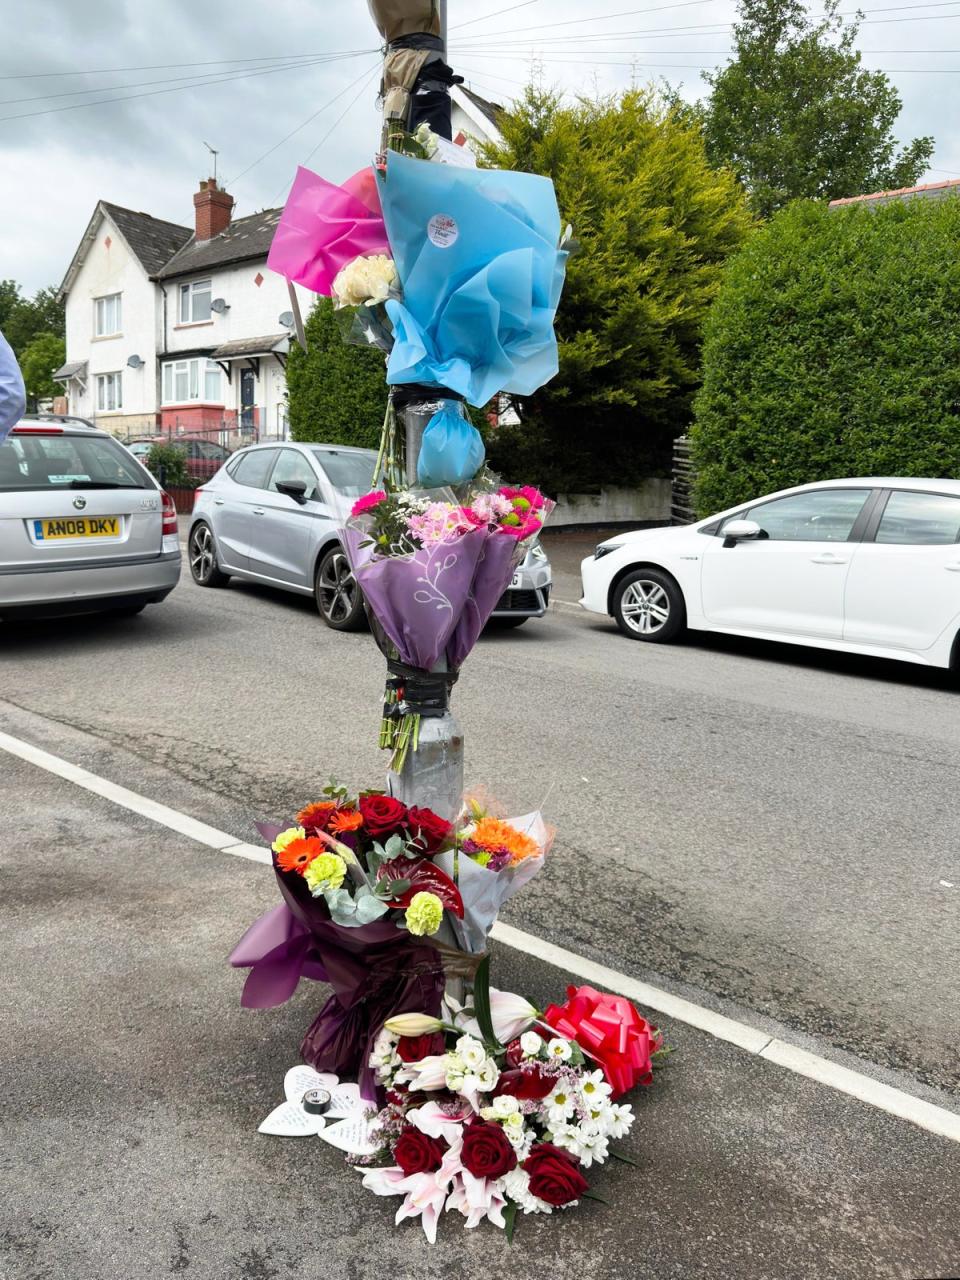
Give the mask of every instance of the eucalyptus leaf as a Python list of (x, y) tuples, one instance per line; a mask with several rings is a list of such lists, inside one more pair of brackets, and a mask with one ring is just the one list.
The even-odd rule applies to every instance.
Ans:
[(390, 908), (370, 891), (360, 891), (357, 896), (355, 906), (356, 922), (361, 925), (372, 923), (384, 915)]

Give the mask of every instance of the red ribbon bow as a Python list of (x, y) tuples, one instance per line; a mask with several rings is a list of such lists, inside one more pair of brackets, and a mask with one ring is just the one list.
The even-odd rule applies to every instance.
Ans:
[(662, 1038), (657, 1028), (651, 1026), (625, 997), (601, 993), (588, 986), (567, 988), (568, 999), (564, 1005), (550, 1005), (543, 1015), (543, 1020), (565, 1038), (577, 1042), (601, 1067), (616, 1099), (637, 1084), (648, 1085), (652, 1083), (651, 1054), (661, 1047)]

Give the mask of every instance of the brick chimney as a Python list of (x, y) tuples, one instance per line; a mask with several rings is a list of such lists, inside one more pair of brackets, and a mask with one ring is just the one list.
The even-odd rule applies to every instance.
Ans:
[(234, 198), (218, 187), (215, 177), (200, 182), (200, 188), (193, 198), (195, 209), (195, 241), (206, 241), (218, 235), (226, 229), (230, 224)]

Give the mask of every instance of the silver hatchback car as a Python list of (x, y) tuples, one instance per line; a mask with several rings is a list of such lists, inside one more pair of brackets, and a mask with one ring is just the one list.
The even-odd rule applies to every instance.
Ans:
[(108, 611), (129, 615), (165, 598), (178, 582), (181, 562), (174, 503), (153, 478), (113, 437), (81, 419), (40, 416), (21, 420), (0, 447), (0, 620)]
[[(340, 542), (339, 527), (354, 500), (371, 489), (376, 459), (375, 451), (343, 446), (285, 443), (253, 446), (238, 451), (213, 478), (197, 490), (188, 542), (188, 560), (194, 581), (205, 587), (223, 586), (231, 576), (313, 596), (321, 616), (329, 627), (345, 632), (365, 626), (362, 596)], [(552, 572), (546, 555), (538, 544), (531, 549), (493, 615), (502, 625), (515, 626), (547, 611)]]

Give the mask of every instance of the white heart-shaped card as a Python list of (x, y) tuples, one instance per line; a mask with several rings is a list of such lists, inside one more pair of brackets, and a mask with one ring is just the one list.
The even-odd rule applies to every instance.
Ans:
[(372, 1155), (380, 1149), (381, 1141), (372, 1137), (373, 1115), (363, 1112), (348, 1119), (330, 1126), (316, 1135), (324, 1141), (348, 1154), (355, 1155)]
[(326, 1124), (325, 1117), (306, 1112), (299, 1102), (287, 1101), (277, 1107), (260, 1125), (258, 1131), (271, 1136), (292, 1137), (306, 1137), (318, 1135)]
[(284, 1093), (288, 1102), (299, 1104), (305, 1092), (312, 1089), (321, 1088), (333, 1093), (339, 1082), (335, 1074), (318, 1072), (313, 1068), (303, 1064), (298, 1064), (287, 1071), (284, 1080)]
[(348, 1119), (355, 1115), (364, 1111), (367, 1105), (361, 1098), (358, 1084), (350, 1082), (346, 1082), (333, 1087), (331, 1106), (327, 1114), (327, 1120), (335, 1120)]

